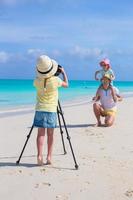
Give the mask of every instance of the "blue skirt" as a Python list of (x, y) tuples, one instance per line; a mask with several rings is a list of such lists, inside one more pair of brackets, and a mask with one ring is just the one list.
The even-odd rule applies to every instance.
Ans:
[(48, 128), (55, 128), (57, 124), (57, 113), (55, 112), (50, 112), (40, 111), (36, 111), (35, 113), (33, 125), (37, 127)]

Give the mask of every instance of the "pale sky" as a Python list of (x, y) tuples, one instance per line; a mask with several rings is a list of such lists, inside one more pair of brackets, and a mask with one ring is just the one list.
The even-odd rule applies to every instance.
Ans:
[(131, 0), (122, 1), (118, 0), (63, 0), (10, 0), (0, 0), (0, 78), (12, 78), (17, 79), (28, 78), (32, 79), (35, 75), (36, 58), (40, 55), (45, 54), (56, 60), (59, 64), (64, 66), (69, 75), (69, 79), (79, 79), (94, 80), (94, 72), (99, 69), (100, 69), (99, 62), (102, 58), (108, 57), (110, 59), (112, 67), (116, 76), (116, 80), (133, 80), (132, 76), (133, 72), (133, 1)]

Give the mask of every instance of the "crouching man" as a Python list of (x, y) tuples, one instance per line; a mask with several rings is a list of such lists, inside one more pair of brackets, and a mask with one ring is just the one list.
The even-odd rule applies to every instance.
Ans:
[[(94, 101), (93, 108), (95, 116), (96, 116), (97, 122), (96, 126), (102, 126), (101, 119), (101, 117), (105, 117), (105, 122), (104, 126), (108, 127), (113, 125), (115, 118), (115, 117), (117, 110), (117, 102), (122, 100), (122, 98), (119, 94), (119, 90), (117, 88), (113, 87), (110, 85), (111, 79), (109, 75), (104, 75), (104, 77), (102, 79), (102, 84), (100, 90), (98, 92), (98, 96), (93, 98)], [(115, 97), (116, 101), (114, 101), (113, 95), (115, 95)], [(96, 102), (99, 101), (100, 101), (100, 103)]]

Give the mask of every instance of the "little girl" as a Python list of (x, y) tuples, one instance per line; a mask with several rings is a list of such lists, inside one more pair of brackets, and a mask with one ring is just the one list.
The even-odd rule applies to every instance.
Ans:
[[(37, 77), (34, 81), (34, 85), (36, 89), (37, 93), (36, 111), (35, 113), (34, 122), (34, 126), (38, 127), (38, 133), (36, 142), (37, 144), (37, 161), (38, 165), (43, 165), (43, 147), (45, 134), (47, 133), (47, 153), (46, 164), (51, 164), (54, 136), (54, 130), (56, 126), (57, 111), (58, 101), (58, 88), (61, 87), (68, 87), (68, 79), (64, 69), (60, 67), (56, 61), (52, 59), (45, 55), (41, 55), (38, 59), (36, 69), (37, 73)], [(62, 79), (59, 78), (57, 73), (59, 70), (62, 75)]]
[[(101, 70), (97, 70), (95, 73), (95, 80), (99, 80), (98, 75), (100, 75), (100, 80), (102, 80), (103, 76), (107, 75), (109, 76), (111, 80), (110, 87), (112, 92), (113, 100), (116, 102), (117, 99), (114, 93), (113, 86), (112, 88), (113, 82), (112, 82), (115, 78), (115, 76), (113, 70), (111, 68), (109, 59), (104, 59), (99, 63), (102, 68)], [(96, 93), (96, 96), (92, 99), (95, 100), (98, 98), (98, 94), (99, 90), (101, 87), (101, 85), (100, 85)]]

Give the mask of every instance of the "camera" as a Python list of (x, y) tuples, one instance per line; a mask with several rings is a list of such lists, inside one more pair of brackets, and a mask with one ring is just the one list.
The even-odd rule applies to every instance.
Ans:
[(55, 76), (59, 76), (60, 75), (62, 66), (60, 65), (59, 64), (56, 72), (54, 75)]

